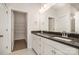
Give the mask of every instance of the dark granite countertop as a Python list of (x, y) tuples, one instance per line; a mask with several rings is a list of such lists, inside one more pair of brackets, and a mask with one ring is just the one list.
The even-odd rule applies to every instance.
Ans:
[[(46, 38), (60, 43), (70, 46), (74, 47), (78, 49), (79, 49), (79, 38), (67, 37), (62, 37), (62, 36), (58, 34), (55, 34), (51, 33), (53, 34), (47, 33), (43, 33), (36, 31), (38, 32), (32, 31), (33, 34), (40, 36), (44, 38)], [(60, 40), (53, 37), (65, 38), (71, 40), (71, 41)]]

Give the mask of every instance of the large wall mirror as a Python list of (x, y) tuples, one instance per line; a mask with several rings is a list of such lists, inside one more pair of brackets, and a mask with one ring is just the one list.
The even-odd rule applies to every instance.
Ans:
[[(78, 32), (79, 31), (78, 20), (76, 19), (79, 19), (77, 14), (76, 16), (76, 12), (78, 15), (78, 7), (77, 9), (74, 3), (72, 4), (70, 4), (58, 3), (53, 5), (45, 11), (41, 13), (41, 17), (42, 15), (41, 20), (43, 21), (42, 24), (43, 22), (42, 26), (42, 30), (50, 31), (61, 32), (65, 31), (66, 32)], [(78, 3), (78, 5), (79, 5), (79, 4)]]

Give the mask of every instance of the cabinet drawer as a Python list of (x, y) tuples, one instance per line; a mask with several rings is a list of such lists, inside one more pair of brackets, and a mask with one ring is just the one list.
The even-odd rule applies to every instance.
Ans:
[(51, 40), (48, 39), (47, 41), (47, 45), (48, 44), (59, 50), (68, 55), (75, 55), (76, 54), (77, 56), (78, 52), (78, 49), (75, 48), (61, 43)]

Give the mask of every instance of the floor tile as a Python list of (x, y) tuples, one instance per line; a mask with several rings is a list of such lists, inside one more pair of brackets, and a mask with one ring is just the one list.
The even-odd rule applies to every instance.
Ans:
[(29, 49), (25, 48), (27, 49), (18, 50), (11, 53), (11, 55), (36, 55), (36, 53), (31, 49)]

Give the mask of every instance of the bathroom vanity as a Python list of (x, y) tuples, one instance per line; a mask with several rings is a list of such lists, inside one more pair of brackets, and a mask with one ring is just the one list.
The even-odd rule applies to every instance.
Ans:
[[(75, 8), (72, 6), (68, 4), (61, 4), (59, 3), (55, 5), (50, 7), (50, 8), (45, 11), (41, 13), (40, 12), (39, 23), (38, 21), (39, 26), (38, 30), (42, 30), (40, 31), (32, 31), (32, 47), (37, 54), (42, 55), (78, 55), (79, 53), (79, 11)], [(65, 37), (63, 33), (65, 32), (65, 34), (66, 32)]]
[[(40, 31), (32, 31), (32, 39), (33, 37), (32, 43), (32, 47), (35, 52), (39, 55), (78, 55), (79, 53), (79, 41), (77, 36), (77, 38), (75, 37), (73, 39), (72, 35), (75, 36), (73, 34), (68, 34), (69, 37), (61, 37), (63, 36), (61, 34), (63, 33), (51, 32), (45, 32), (45, 30), (42, 34)], [(70, 35), (71, 36), (69, 36), (69, 35)]]

